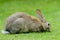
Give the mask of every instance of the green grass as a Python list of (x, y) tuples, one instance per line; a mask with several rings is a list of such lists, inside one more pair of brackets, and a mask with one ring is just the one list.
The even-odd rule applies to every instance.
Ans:
[[(29, 0), (31, 1), (27, 0), (19, 0), (21, 1), (17, 0), (13, 1), (15, 0), (0, 0), (0, 40), (60, 40), (60, 1), (58, 0), (47, 0), (49, 1), (43, 0)], [(29, 13), (31, 15), (36, 16), (36, 9), (40, 9), (44, 15), (46, 19), (47, 20), (48, 20), (51, 25), (51, 32), (35, 33), (23, 34), (9, 34), (11, 35), (6, 34), (2, 34), (1, 31), (2, 30), (4, 29), (5, 25), (5, 21), (8, 16), (16, 12), (21, 12), (21, 11)]]

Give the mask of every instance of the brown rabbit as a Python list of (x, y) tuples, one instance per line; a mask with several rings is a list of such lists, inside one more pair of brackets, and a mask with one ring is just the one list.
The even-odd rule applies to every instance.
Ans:
[(6, 22), (6, 26), (5, 30), (4, 30), (1, 32), (6, 34), (9, 33), (13, 34), (17, 33), (20, 33), (27, 32), (25, 33), (30, 32), (37, 32), (46, 31), (44, 30), (49, 31), (50, 31), (50, 25), (44, 18), (40, 10), (38, 9), (36, 10), (38, 17), (37, 19), (36, 17), (26, 14), (28, 13), (22, 12), (18, 12), (8, 17)]

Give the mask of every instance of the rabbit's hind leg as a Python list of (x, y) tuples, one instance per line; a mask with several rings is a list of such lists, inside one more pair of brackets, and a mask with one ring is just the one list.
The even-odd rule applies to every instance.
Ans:
[[(15, 20), (10, 28), (10, 33), (14, 34), (18, 33), (22, 30), (23, 30), (24, 26), (23, 27), (25, 20), (22, 18), (17, 18), (19, 19)], [(23, 32), (23, 31), (22, 31), (22, 32)]]

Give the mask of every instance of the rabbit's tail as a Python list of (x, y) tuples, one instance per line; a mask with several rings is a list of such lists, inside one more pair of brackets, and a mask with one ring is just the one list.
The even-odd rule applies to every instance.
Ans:
[(5, 30), (0, 31), (4, 34), (9, 34), (9, 32)]

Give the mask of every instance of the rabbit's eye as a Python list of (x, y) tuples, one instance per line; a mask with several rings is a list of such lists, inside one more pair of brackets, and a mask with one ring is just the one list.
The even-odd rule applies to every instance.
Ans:
[(48, 25), (50, 25), (49, 23)]

